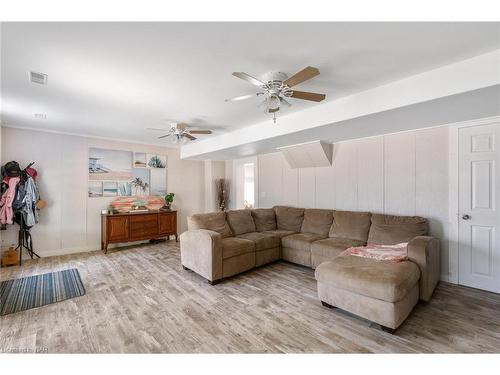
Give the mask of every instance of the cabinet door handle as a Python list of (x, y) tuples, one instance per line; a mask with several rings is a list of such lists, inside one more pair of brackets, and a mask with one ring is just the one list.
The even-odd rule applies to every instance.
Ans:
[(471, 218), (471, 216), (467, 214), (466, 214), (462, 216), (462, 219), (465, 220), (470, 220)]

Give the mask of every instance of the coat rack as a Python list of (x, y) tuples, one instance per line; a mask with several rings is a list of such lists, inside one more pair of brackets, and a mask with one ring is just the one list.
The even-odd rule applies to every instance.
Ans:
[[(22, 253), (24, 248), (32, 260), (34, 257), (41, 258), (33, 249), (33, 244), (32, 237), (30, 232), (30, 228), (26, 227), (23, 214), (21, 211), (20, 216), (20, 220), (19, 227), (20, 225), (18, 236), (18, 245), (15, 250), (19, 250), (19, 265), (23, 264), (22, 263)], [(21, 179), (26, 180), (27, 178), (27, 169), (31, 167), (35, 162), (31, 162), (26, 168), (22, 170), (21, 175)]]

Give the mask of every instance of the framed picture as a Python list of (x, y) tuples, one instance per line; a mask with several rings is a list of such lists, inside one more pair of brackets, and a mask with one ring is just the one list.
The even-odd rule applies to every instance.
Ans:
[(133, 168), (146, 168), (147, 166), (147, 157), (146, 153), (138, 152), (134, 152)]
[(113, 196), (117, 196), (118, 194), (118, 187), (117, 182), (113, 181), (104, 181), (102, 185), (103, 196), (106, 197)]
[(147, 154), (147, 167), (150, 168), (156, 168), (165, 169), (167, 166), (167, 156), (165, 155)]
[(101, 181), (89, 181), (88, 196), (91, 197), (102, 197), (103, 195), (103, 185)]
[(144, 152), (139, 152), (94, 148), (89, 148), (89, 177), (88, 197), (109, 197), (142, 196), (154, 195), (165, 196), (167, 189), (167, 155), (148, 154)]

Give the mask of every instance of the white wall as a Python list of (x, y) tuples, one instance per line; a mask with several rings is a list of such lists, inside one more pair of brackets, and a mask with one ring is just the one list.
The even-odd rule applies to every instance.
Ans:
[[(40, 221), (32, 230), (36, 251), (42, 256), (54, 255), (87, 250), (95, 250), (100, 248), (100, 211), (105, 208), (113, 198), (88, 198), (88, 147), (95, 147), (163, 154), (168, 155), (167, 184), (168, 191), (176, 193), (173, 206), (178, 212), (178, 229), (180, 233), (186, 229), (186, 216), (198, 212), (202, 212), (204, 208), (204, 171), (203, 162), (180, 160), (178, 149), (129, 143), (44, 132), (2, 127), (2, 161), (16, 160), (23, 166), (32, 161), (37, 162), (34, 166), (39, 172), (38, 184), (41, 195), (48, 202), (48, 206), (40, 212)], [(2, 243), (8, 245), (17, 241), (17, 225), (11, 225), (2, 237)]]
[(441, 127), (375, 137), (335, 144), (333, 166), (316, 168), (291, 169), (281, 153), (258, 155), (259, 183), (259, 207), (269, 207), (280, 204), (314, 208), (334, 208), (342, 210), (353, 210), (402, 215), (419, 215), (430, 219), (430, 233), (442, 240), (442, 277), (447, 280), (449, 271), (448, 242), (449, 225), (448, 212), (448, 127)]

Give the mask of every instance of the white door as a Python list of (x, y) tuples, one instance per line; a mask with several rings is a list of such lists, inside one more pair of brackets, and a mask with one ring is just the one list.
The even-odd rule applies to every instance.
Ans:
[(499, 150), (500, 136), (500, 123), (486, 125), (467, 127), (459, 129), (459, 283), (468, 286), (500, 293), (500, 211), (497, 206), (500, 198), (500, 154)]

